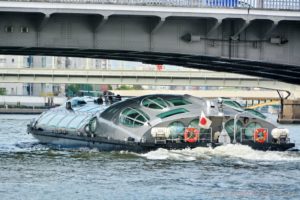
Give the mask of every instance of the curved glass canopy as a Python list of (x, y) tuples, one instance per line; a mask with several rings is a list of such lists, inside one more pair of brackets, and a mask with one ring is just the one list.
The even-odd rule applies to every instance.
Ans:
[(243, 111), (243, 109), (241, 105), (237, 102), (229, 99), (226, 99), (222, 100), (222, 102), (223, 104), (228, 106), (238, 111)]
[(175, 115), (183, 113), (189, 112), (189, 111), (183, 108), (179, 108), (175, 109), (165, 112), (159, 114), (156, 116), (162, 119)]
[(61, 113), (50, 112), (39, 118), (37, 122), (37, 126), (44, 128), (48, 127), (52, 129), (65, 129), (71, 131), (77, 130), (78, 129), (85, 125), (84, 124), (83, 122), (87, 122), (91, 119), (92, 115), (85, 114), (77, 115), (79, 114)]
[(251, 109), (245, 109), (246, 111), (253, 115), (258, 117), (262, 119), (266, 119), (267, 117), (261, 113), (255, 110)]
[(157, 109), (161, 110), (168, 107), (168, 105), (166, 101), (159, 97), (148, 97), (142, 100), (142, 105), (145, 107), (153, 109)]
[(168, 99), (168, 102), (172, 103), (174, 106), (180, 106), (184, 105), (191, 104), (190, 102), (183, 98), (171, 98), (173, 99)]
[(131, 128), (143, 126), (145, 122), (146, 122), (150, 119), (148, 115), (147, 115), (143, 112), (140, 110), (135, 108), (127, 107), (120, 113), (119, 119), (120, 123), (128, 127), (133, 127)]

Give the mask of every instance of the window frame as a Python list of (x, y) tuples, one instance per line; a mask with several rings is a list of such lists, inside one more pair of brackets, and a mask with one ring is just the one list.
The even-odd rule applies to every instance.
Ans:
[(161, 113), (157, 115), (156, 116), (162, 119), (176, 115), (190, 112), (190, 111), (184, 108), (178, 108), (174, 109)]
[[(127, 127), (134, 128), (140, 127), (142, 126), (150, 120), (150, 118), (147, 114), (140, 110), (136, 108), (128, 107), (127, 107), (121, 111), (119, 115), (119, 123)], [(126, 110), (137, 112), (135, 113), (139, 113), (134, 118), (129, 116), (123, 113), (126, 111), (129, 112)], [(140, 117), (141, 115), (145, 120), (146, 121), (142, 121), (136, 118)], [(128, 123), (125, 123), (125, 120), (130, 120), (132, 123), (132, 125)]]
[[(141, 102), (141, 105), (146, 108), (154, 110), (163, 110), (168, 108), (169, 106), (168, 102), (162, 98), (161, 97), (157, 97), (153, 96), (152, 97), (148, 97), (144, 98)], [(151, 103), (159, 107), (161, 108), (153, 108), (149, 107), (149, 106)], [(161, 104), (155, 101), (157, 99), (164, 103), (166, 105), (161, 105)], [(148, 106), (144, 105), (145, 100), (146, 101), (147, 101), (151, 102), (148, 104)]]

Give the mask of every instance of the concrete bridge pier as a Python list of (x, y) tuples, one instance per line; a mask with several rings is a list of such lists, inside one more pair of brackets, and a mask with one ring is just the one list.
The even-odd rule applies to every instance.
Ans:
[(297, 123), (297, 124), (300, 123), (300, 99), (293, 100), (285, 99), (282, 102), (282, 110), (278, 117), (278, 123), (286, 124)]

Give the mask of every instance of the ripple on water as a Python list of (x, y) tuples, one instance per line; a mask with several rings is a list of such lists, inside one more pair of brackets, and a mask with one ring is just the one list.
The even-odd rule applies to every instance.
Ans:
[[(96, 149), (81, 148), (77, 149), (56, 149), (49, 146), (38, 144), (34, 138), (26, 133), (26, 125), (32, 117), (25, 116), (8, 117), (0, 116), (0, 193), (1, 199), (43, 199), (47, 200), (64, 198), (69, 199), (194, 199), (300, 199), (300, 152), (266, 152), (254, 150), (247, 146), (237, 145), (230, 145), (214, 148), (201, 148), (177, 150), (170, 150), (160, 149), (146, 153), (136, 153), (125, 151), (102, 152)], [(291, 135), (295, 139), (300, 139), (299, 135)], [(293, 126), (294, 130), (299, 131), (300, 127)]]

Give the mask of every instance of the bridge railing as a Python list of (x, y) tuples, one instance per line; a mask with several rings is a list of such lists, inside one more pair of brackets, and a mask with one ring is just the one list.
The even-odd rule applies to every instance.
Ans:
[(0, 1), (23, 2), (35, 2), (58, 3), (71, 3), (94, 4), (105, 4), (128, 5), (153, 6), (160, 6), (183, 7), (201, 7), (224, 8), (236, 8), (259, 9), (294, 10), (300, 10), (300, 0), (0, 0)]

